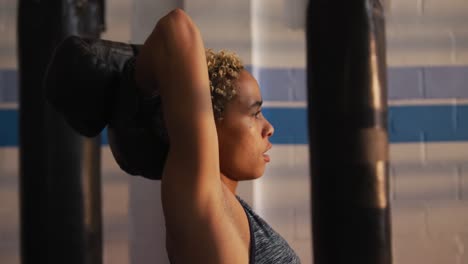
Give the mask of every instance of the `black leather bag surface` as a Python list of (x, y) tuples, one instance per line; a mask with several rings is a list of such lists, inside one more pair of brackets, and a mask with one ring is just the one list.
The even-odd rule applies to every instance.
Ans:
[(160, 179), (169, 147), (169, 142), (162, 115), (160, 97), (144, 98), (139, 94), (134, 78), (134, 62), (140, 46), (105, 40), (83, 38), (75, 36), (70, 36), (63, 40), (57, 47), (49, 64), (44, 81), (47, 100), (58, 112), (62, 113), (69, 125), (80, 134), (87, 137), (95, 137), (107, 126), (108, 141), (113, 155), (120, 168), (131, 175), (138, 175), (151, 179)]

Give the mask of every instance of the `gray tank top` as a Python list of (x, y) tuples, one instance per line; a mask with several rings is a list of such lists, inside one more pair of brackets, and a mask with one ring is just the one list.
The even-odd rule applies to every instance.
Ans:
[(276, 232), (260, 217), (255, 213), (249, 205), (238, 196), (236, 195), (237, 198), (243, 207), (247, 215), (250, 231), (250, 246), (249, 253), (250, 255), (249, 264), (300, 264), (300, 260), (293, 250), (283, 238)]

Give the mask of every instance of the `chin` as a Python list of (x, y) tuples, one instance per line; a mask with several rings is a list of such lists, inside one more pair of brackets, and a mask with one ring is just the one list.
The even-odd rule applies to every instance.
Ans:
[(262, 168), (257, 170), (256, 169), (256, 173), (251, 175), (250, 179), (253, 180), (261, 178), (264, 175), (265, 171), (265, 167)]
[(221, 170), (223, 173), (225, 175), (232, 180), (239, 181), (245, 181), (258, 179), (262, 177), (264, 175), (266, 166), (263, 164), (250, 164), (254, 166), (249, 166), (241, 168), (234, 169), (228, 170)]
[(257, 170), (256, 172), (255, 170), (253, 174), (251, 170), (249, 173), (245, 173), (239, 174), (243, 176), (237, 178), (238, 181), (246, 181), (258, 179), (262, 177), (264, 173), (264, 170)]
[(253, 180), (258, 179), (262, 177), (263, 177), (264, 173), (263, 173), (251, 179)]

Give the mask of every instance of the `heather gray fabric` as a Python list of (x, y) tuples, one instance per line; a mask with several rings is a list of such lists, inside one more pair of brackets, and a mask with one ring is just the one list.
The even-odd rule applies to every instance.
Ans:
[(249, 224), (250, 232), (250, 255), (249, 264), (300, 264), (300, 260), (293, 250), (283, 238), (276, 232), (261, 218), (255, 213), (249, 205), (238, 196), (236, 196), (246, 212)]

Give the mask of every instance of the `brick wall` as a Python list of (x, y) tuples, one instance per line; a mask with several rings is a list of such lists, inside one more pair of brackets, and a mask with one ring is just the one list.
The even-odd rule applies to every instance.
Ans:
[(387, 23), (387, 32), (389, 56), (388, 57), (390, 65), (399, 65), (403, 66), (414, 65), (458, 65), (462, 64), (466, 65), (468, 61), (468, 36), (467, 23), (468, 5), (467, 1), (461, 0), (390, 0), (390, 8)]
[[(387, 20), (387, 60), (389, 64), (390, 134), (392, 215), (394, 263), (399, 264), (421, 263), (460, 264), (468, 263), (467, 249), (468, 236), (468, 78), (468, 0), (389, 0)], [(262, 179), (241, 185), (240, 193), (296, 250), (304, 263), (312, 263), (309, 201), (308, 152), (304, 137), (304, 126), (301, 115), (305, 110), (305, 39), (300, 26), (302, 19), (290, 14), (295, 10), (300, 10), (304, 0), (272, 0), (162, 1), (136, 0), (132, 3), (121, 0), (108, 0), (108, 32), (102, 37), (122, 41), (141, 42), (159, 16), (172, 6), (182, 4), (200, 27), (207, 47), (227, 48), (238, 52), (259, 80), (266, 103), (265, 109), (277, 127), (275, 145), (271, 151), (272, 161)], [(103, 165), (104, 183), (105, 263), (164, 263), (164, 256), (158, 253), (162, 250), (163, 230), (154, 223), (161, 223), (161, 211), (154, 208), (158, 201), (158, 186), (142, 179), (126, 178), (118, 169), (104, 146)], [(18, 251), (17, 148), (13, 147), (0, 147), (0, 217), (0, 263), (19, 263)], [(0, 90), (0, 108), (9, 108), (17, 99), (15, 76), (16, 62), (15, 52), (16, 24), (14, 13), (4, 10), (15, 10), (17, 1), (7, 0), (0, 3)], [(293, 123), (294, 132), (284, 130), (284, 121), (278, 114), (293, 109), (298, 116)], [(7, 126), (1, 126), (0, 134), (5, 132)], [(0, 117), (8, 116), (0, 109)]]
[[(468, 263), (466, 248), (468, 225), (468, 204), (466, 182), (466, 170), (468, 163), (468, 144), (463, 141), (452, 141), (428, 142), (427, 138), (423, 136), (419, 142), (408, 144), (397, 144), (391, 147), (393, 151), (391, 168), (393, 205), (393, 238), (395, 263)], [(455, 133), (460, 129), (466, 128), (468, 121), (467, 115), (461, 119), (456, 110), (466, 105), (468, 96), (468, 83), (466, 78), (467, 68), (455, 65), (468, 65), (468, 2), (457, 0), (440, 1), (434, 0), (406, 1), (402, 0), (392, 0), (387, 29), (388, 37), (388, 60), (390, 64), (405, 67), (414, 65), (414, 70), (419, 71), (419, 77), (413, 76), (414, 81), (402, 82), (400, 87), (408, 88), (399, 99), (413, 98), (416, 102), (430, 104), (437, 98), (454, 109), (440, 120), (434, 120), (434, 125), (451, 127)], [(427, 130), (421, 128), (419, 133), (426, 136), (436, 129)], [(404, 95), (411, 87), (419, 89), (413, 94)], [(460, 76), (456, 76), (459, 72), (463, 72)]]
[[(466, 214), (467, 165), (468, 158), (466, 138), (468, 131), (464, 122), (464, 106), (468, 97), (466, 53), (468, 46), (465, 28), (468, 24), (464, 17), (468, 5), (466, 1), (416, 1), (390, 0), (387, 21), (387, 37), (389, 72), (389, 97), (393, 112), (391, 118), (391, 165), (390, 174), (392, 186), (394, 263), (462, 263), (466, 229)], [(238, 3), (219, 1), (214, 6), (211, 1), (188, 2), (186, 9), (200, 27), (207, 46), (229, 48), (241, 54), (244, 59), (251, 62), (253, 72), (259, 80), (266, 105), (278, 105), (303, 108), (305, 97), (305, 44), (304, 33), (298, 25), (302, 18), (295, 19), (289, 12), (301, 10), (302, 0), (254, 0), (249, 3), (242, 1)], [(261, 215), (290, 242), (305, 263), (312, 263), (309, 201), (308, 154), (306, 145), (289, 131), (282, 134), (280, 123), (276, 133), (277, 144), (272, 149), (272, 161), (263, 178), (254, 182), (252, 186), (246, 185), (246, 189), (252, 188), (254, 209)], [(248, 17), (243, 13), (239, 13), (236, 20), (231, 9), (239, 12), (248, 10), (250, 14), (250, 27), (244, 24)], [(272, 119), (281, 123), (281, 119), (271, 113)], [(250, 31), (250, 45), (245, 34)], [(232, 39), (239, 31), (241, 37)], [(458, 217), (449, 218), (452, 213)]]

